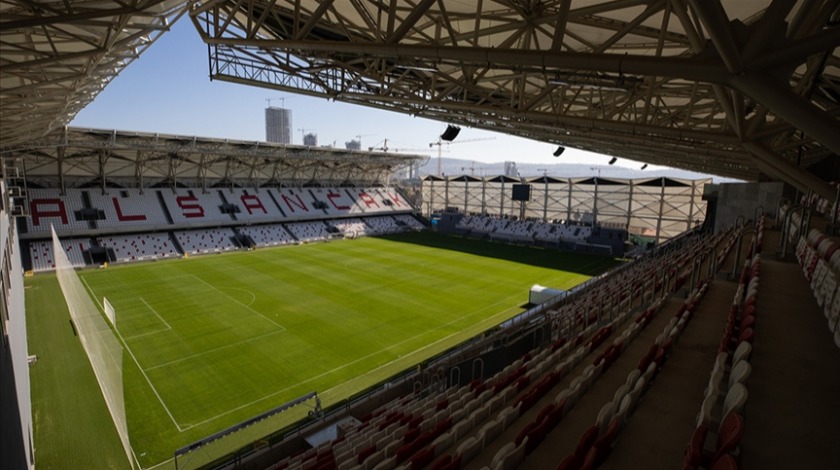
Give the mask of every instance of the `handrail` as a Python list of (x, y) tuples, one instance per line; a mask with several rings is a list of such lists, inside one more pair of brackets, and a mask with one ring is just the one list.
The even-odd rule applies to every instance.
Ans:
[(740, 265), (741, 261), (741, 252), (743, 240), (743, 237), (748, 234), (753, 234), (757, 233), (755, 227), (746, 227), (740, 232), (737, 237), (737, 241), (736, 252), (732, 271), (729, 278), (733, 279), (736, 278), (737, 269)]

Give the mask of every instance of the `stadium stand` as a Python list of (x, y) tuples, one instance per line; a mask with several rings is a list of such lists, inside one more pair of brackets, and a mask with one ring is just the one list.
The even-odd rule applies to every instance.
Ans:
[(402, 232), (407, 229), (404, 224), (399, 223), (396, 218), (389, 216), (372, 216), (364, 219), (364, 221), (370, 229), (371, 233), (378, 234), (385, 234)]
[(146, 234), (122, 235), (101, 236), (96, 238), (98, 244), (102, 247), (112, 249), (116, 257), (116, 261), (123, 262), (152, 260), (162, 258), (179, 257), (180, 253), (170, 239), (168, 233), (150, 233)]
[(198, 226), (211, 224), (216, 225), (223, 223), (231, 223), (232, 219), (231, 214), (221, 211), (225, 200), (220, 196), (221, 190), (211, 189), (204, 192), (198, 189), (179, 189), (169, 191), (160, 191), (169, 213), (175, 225), (180, 226)]
[[(39, 272), (53, 270), (55, 269), (55, 260), (51, 241), (38, 241), (30, 243), (29, 247), (32, 264), (32, 271)], [(84, 257), (84, 252), (90, 248), (90, 243), (89, 239), (75, 238), (61, 240), (73, 267), (83, 267), (86, 265)]]
[(80, 217), (85, 205), (82, 199), (82, 192), (77, 190), (69, 190), (65, 195), (61, 195), (58, 189), (35, 189), (28, 190), (30, 216), (27, 220), (27, 231), (33, 233), (50, 234), (50, 225), (53, 225), (58, 233), (75, 233), (91, 229), (90, 222)]
[(237, 228), (238, 232), (250, 238), (257, 247), (263, 247), (283, 245), (293, 243), (296, 241), (293, 235), (286, 230), (282, 224), (273, 224), (269, 225), (249, 226), (242, 226)]
[(402, 225), (410, 230), (422, 230), (426, 227), (414, 217), (408, 214), (402, 214), (398, 215), (394, 215), (393, 218), (397, 223)]
[(327, 225), (321, 221), (316, 221), (312, 222), (300, 222), (287, 224), (286, 227), (293, 236), (298, 240), (302, 242), (307, 242), (327, 240), (330, 236)]
[(495, 238), (515, 240), (538, 240), (546, 242), (564, 242), (581, 243), (586, 241), (592, 233), (592, 227), (573, 224), (536, 222), (521, 220), (514, 220), (487, 215), (466, 215), (457, 223), (457, 228), (475, 234), (490, 234), (491, 238)]
[(160, 227), (168, 225), (168, 221), (159, 201), (156, 190), (141, 191), (137, 189), (116, 189), (110, 188), (105, 193), (95, 190), (90, 190), (86, 192), (93, 209), (104, 212), (104, 218), (97, 220), (97, 228), (104, 230), (111, 230), (126, 227), (134, 228), (135, 227), (148, 229), (154, 227)]
[(270, 189), (258, 188), (260, 189), (249, 189), (235, 188), (235, 189), (221, 192), (226, 202), (228, 210), (233, 211), (233, 217), (238, 221), (242, 221), (250, 223), (269, 222), (273, 222), (282, 220), (286, 217), (280, 210), (273, 197)]
[(346, 237), (350, 237), (355, 238), (355, 237), (367, 235), (370, 229), (360, 218), (351, 218), (349, 219), (331, 220), (326, 222), (329, 226), (338, 231)]
[(238, 249), (239, 247), (234, 241), (234, 232), (230, 229), (201, 229), (203, 230), (181, 231), (175, 231), (174, 234), (184, 253), (193, 254), (197, 254), (216, 253)]

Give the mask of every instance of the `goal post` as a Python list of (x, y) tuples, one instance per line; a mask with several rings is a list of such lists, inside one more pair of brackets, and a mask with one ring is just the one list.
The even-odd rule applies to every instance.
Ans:
[[(53, 227), (51, 227), (52, 243), (56, 274), (59, 284), (82, 346), (88, 358), (125, 451), (130, 465), (135, 469), (135, 462), (129, 440), (124, 399), (122, 367), (123, 349), (122, 345), (83, 285), (69, 259)], [(111, 323), (115, 324), (114, 311), (112, 307), (109, 316)]]
[(107, 298), (103, 296), (103, 309), (106, 316), (112, 325), (116, 330), (115, 311), (113, 307), (107, 299)]

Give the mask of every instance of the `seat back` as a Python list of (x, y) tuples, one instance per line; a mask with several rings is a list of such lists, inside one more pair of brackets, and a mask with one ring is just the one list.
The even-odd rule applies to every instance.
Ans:
[(745, 383), (751, 374), (752, 368), (748, 360), (742, 360), (734, 365), (730, 373), (729, 383), (730, 389), (736, 382), (741, 384)]
[(725, 398), (723, 409), (723, 415), (725, 416), (734, 411), (740, 413), (748, 398), (748, 390), (743, 384), (737, 383), (732, 387), (731, 387)]
[(744, 421), (742, 416), (736, 412), (729, 412), (721, 423), (718, 434), (716, 452), (713, 461), (726, 454), (729, 454), (737, 448), (744, 434)]

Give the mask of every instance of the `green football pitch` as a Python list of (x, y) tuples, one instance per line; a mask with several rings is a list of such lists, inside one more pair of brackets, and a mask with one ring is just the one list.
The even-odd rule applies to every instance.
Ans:
[[(483, 242), (428, 233), (412, 234), (304, 245), (79, 271), (79, 276), (97, 303), (106, 297), (116, 311), (116, 328), (125, 348), (123, 370), (126, 408), (131, 446), (143, 468), (171, 459), (174, 450), (314, 390), (326, 406), (336, 403), (522, 312), (530, 286), (536, 283), (567, 290), (618, 263), (612, 258)], [(91, 394), (98, 391), (89, 372), (61, 377), (62, 371), (48, 373), (50, 354), (70, 354), (69, 349), (80, 349), (67, 324), (67, 311), (55, 297), (49, 303), (42, 298), (57, 282), (47, 274), (26, 280), (31, 350), (35, 347), (40, 362), (33, 372), (33, 397), (36, 419), (36, 446), (40, 452), (39, 466), (63, 469), (62, 458), (83, 451), (82, 436), (54, 436), (74, 429), (61, 429), (52, 421), (73, 423), (79, 405), (54, 405), (80, 380)], [(103, 434), (114, 433), (111, 429), (78, 430), (80, 435), (94, 435), (102, 446)], [(108, 419), (87, 424), (108, 428)], [(50, 466), (51, 454), (60, 460)], [(113, 452), (122, 453), (117, 440)]]

